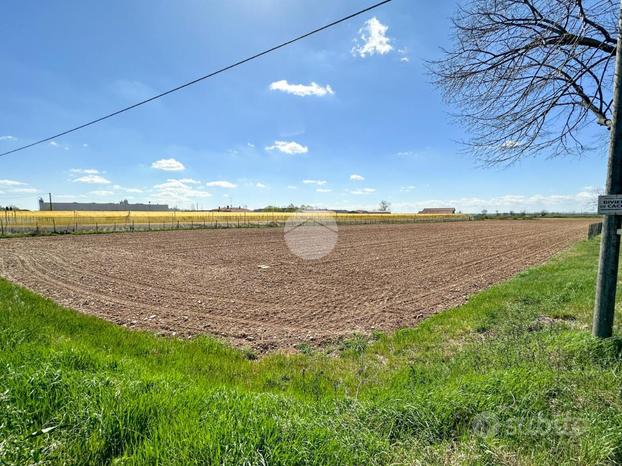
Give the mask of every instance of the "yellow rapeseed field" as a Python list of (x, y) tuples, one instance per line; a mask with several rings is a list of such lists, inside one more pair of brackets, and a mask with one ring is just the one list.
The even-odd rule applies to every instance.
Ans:
[[(25, 232), (41, 230), (48, 231), (70, 231), (148, 229), (192, 228), (209, 227), (236, 227), (283, 224), (294, 214), (278, 212), (212, 212), (190, 211), (153, 212), (141, 211), (131, 212), (125, 211), (7, 211), (0, 213), (0, 233), (14, 232)], [(367, 213), (363, 214), (331, 213), (338, 224), (393, 223), (465, 219), (467, 217), (461, 214), (451, 215), (411, 214), (405, 213), (393, 214)], [(326, 212), (317, 212), (317, 215), (326, 215)]]

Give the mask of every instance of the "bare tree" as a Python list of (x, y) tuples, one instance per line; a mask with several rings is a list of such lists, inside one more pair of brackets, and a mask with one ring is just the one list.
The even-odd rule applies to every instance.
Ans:
[(386, 212), (390, 211), (391, 203), (385, 200), (382, 200), (379, 204), (379, 211), (384, 212)]
[(457, 108), (457, 116), (465, 123), (471, 138), (466, 144), (476, 156), (487, 163), (510, 163), (520, 158), (547, 149), (550, 156), (582, 152), (587, 147), (581, 141), (581, 129), (594, 122), (606, 129), (611, 129), (613, 76), (617, 36), (618, 2), (613, 0), (470, 0), (457, 14), (453, 22), (453, 49), (445, 51), (445, 57), (431, 64), (431, 69), (447, 100)]

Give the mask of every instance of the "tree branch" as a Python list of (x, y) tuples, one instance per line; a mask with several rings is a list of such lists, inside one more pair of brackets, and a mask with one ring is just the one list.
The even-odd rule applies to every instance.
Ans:
[(594, 122), (606, 128), (611, 128), (611, 111), (613, 72), (609, 64), (614, 61), (618, 37), (617, 22), (618, 6), (611, 0), (471, 0), (454, 19), (454, 47), (445, 52), (444, 58), (429, 65), (437, 83), (443, 90), (446, 101), (453, 104), (455, 116), (469, 131), (470, 139), (466, 144), (475, 154), (491, 163), (510, 163), (524, 156), (538, 154), (545, 150), (550, 156), (585, 151), (586, 147), (581, 142), (583, 129)]

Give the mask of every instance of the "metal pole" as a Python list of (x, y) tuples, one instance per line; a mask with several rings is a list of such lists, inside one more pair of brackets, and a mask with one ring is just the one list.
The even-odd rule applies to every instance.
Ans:
[(49, 194), (49, 201), (50, 209), (48, 210), (52, 211), (53, 210), (52, 199), (51, 193), (47, 193)]
[[(604, 338), (612, 337), (615, 306), (615, 301), (620, 249), (620, 237), (618, 233), (622, 218), (618, 215), (605, 215), (603, 223), (603, 229), (602, 233), (593, 323), (593, 336)], [(622, 45), (622, 35), (618, 36), (617, 46), (616, 69), (615, 71), (612, 124), (609, 148), (609, 155), (606, 188), (606, 194), (622, 194), (622, 112)], [(622, 5), (618, 31), (622, 28)]]

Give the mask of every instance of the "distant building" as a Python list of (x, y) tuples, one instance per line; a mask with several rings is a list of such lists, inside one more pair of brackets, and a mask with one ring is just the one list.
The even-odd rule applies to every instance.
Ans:
[(140, 203), (132, 204), (125, 200), (118, 203), (90, 203), (68, 202), (52, 202), (52, 204), (41, 199), (39, 199), (39, 210), (42, 211), (103, 211), (170, 211), (169, 206), (165, 204), (146, 204)]
[(425, 208), (420, 211), (419, 210), (419, 214), (433, 214), (442, 215), (453, 214), (457, 213), (455, 208)]

